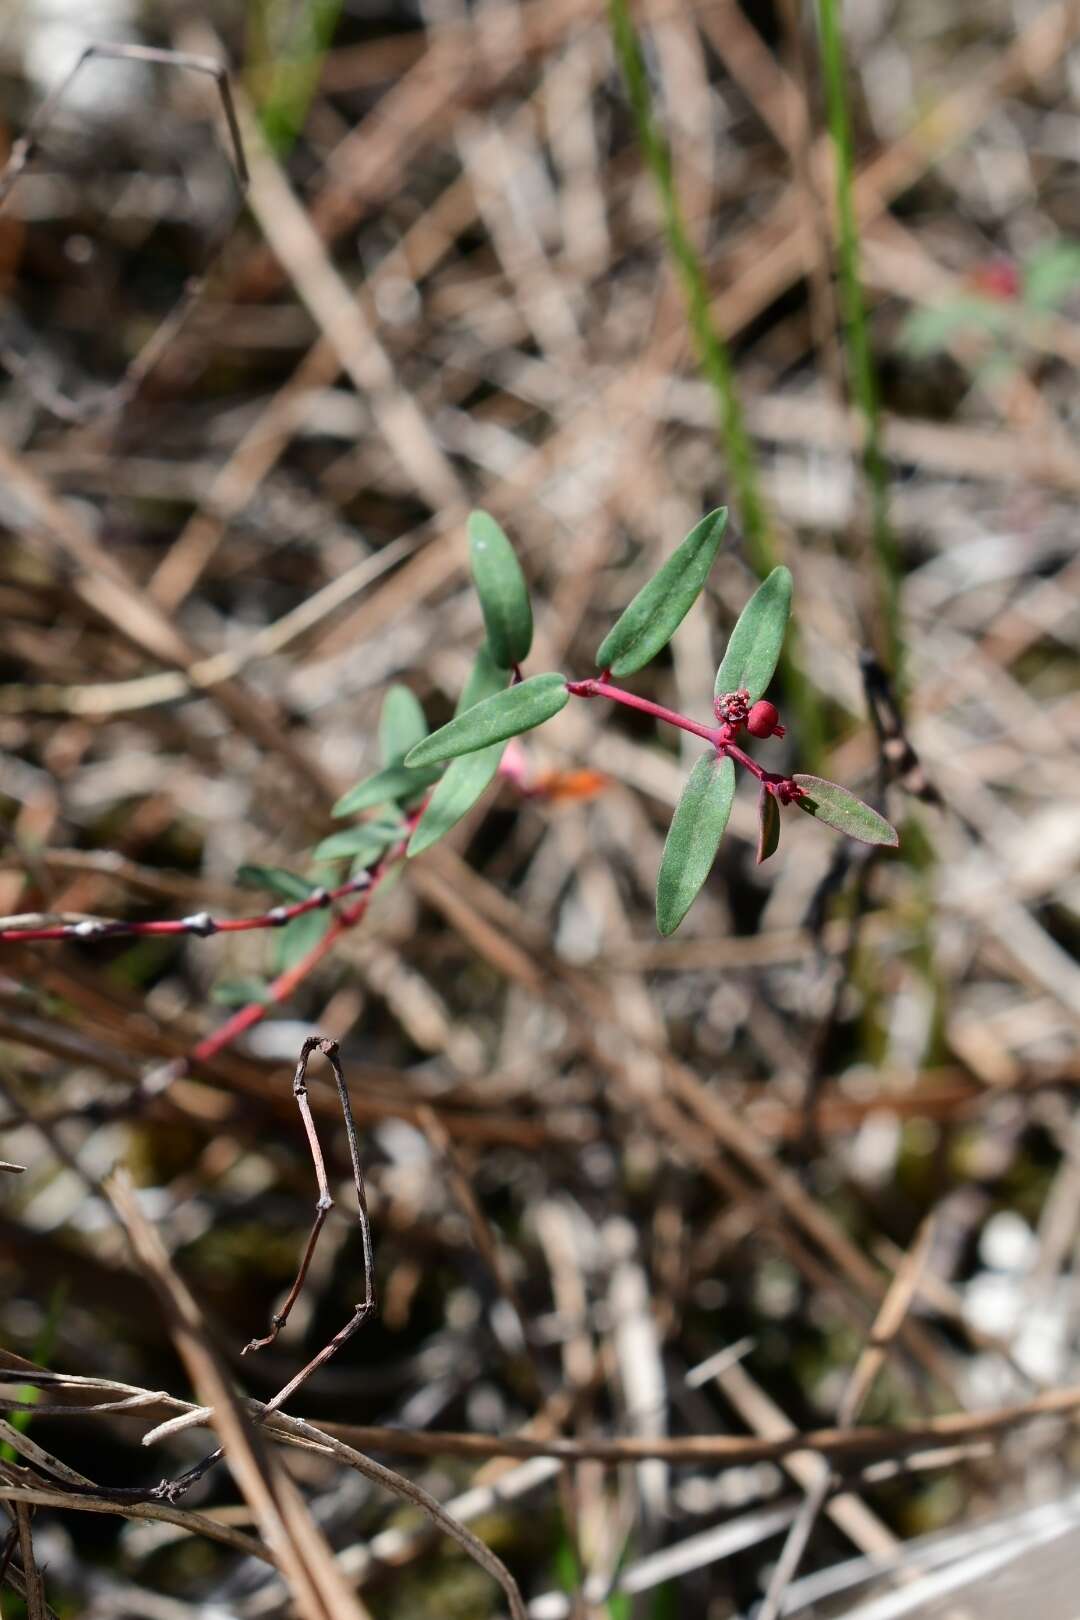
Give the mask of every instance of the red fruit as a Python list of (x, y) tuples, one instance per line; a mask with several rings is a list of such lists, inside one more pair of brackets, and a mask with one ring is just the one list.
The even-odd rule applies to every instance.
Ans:
[(1003, 301), (1012, 301), (1019, 298), (1022, 290), (1021, 274), (1016, 264), (1003, 256), (990, 260), (972, 271), (968, 279), (971, 288), (986, 297)]
[(746, 728), (754, 737), (765, 738), (773, 736), (784, 736), (785, 728), (780, 724), (778, 711), (772, 703), (766, 700), (760, 700), (751, 707), (746, 722)]

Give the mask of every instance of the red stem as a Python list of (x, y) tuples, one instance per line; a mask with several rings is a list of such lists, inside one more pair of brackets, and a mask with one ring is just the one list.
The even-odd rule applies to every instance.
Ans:
[(263, 1019), (270, 1008), (285, 1001), (310, 973), (333, 949), (340, 937), (361, 921), (379, 885), (392, 865), (404, 855), (410, 834), (427, 801), (425, 797), (424, 803), (407, 817), (407, 834), (389, 849), (367, 875), (370, 880), (356, 903), (336, 915), (323, 938), (299, 961), (279, 976), (268, 986), (264, 1000), (246, 1004), (190, 1052), (189, 1065), (210, 1061), (239, 1037)]
[(699, 723), (682, 714), (626, 691), (601, 678), (567, 683), (567, 689), (572, 695), (585, 698), (599, 696), (638, 710), (709, 741), (717, 748), (725, 745), (727, 728), (710, 728)]
[(789, 778), (764, 768), (733, 741), (737, 729), (728, 723), (711, 728), (701, 724), (682, 714), (631, 693), (608, 682), (606, 670), (601, 677), (567, 683), (567, 690), (574, 696), (586, 698), (599, 696), (648, 714), (657, 719), (700, 737), (712, 744), (718, 752), (726, 755), (745, 768), (761, 782), (772, 788), (790, 782)]
[(187, 918), (138, 922), (102, 919), (87, 919), (83, 922), (52, 925), (33, 929), (11, 928), (0, 930), (0, 942), (45, 942), (67, 940), (97, 941), (104, 938), (195, 934), (201, 936), (280, 927), (297, 917), (367, 888), (369, 876), (366, 872), (331, 890), (316, 890), (306, 900), (272, 908), (269, 912), (246, 918), (217, 918), (203, 912)]

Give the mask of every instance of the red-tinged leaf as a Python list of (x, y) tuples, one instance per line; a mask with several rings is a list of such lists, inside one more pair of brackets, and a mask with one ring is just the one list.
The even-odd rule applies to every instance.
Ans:
[(756, 859), (759, 865), (773, 854), (778, 846), (780, 833), (780, 813), (776, 797), (763, 782), (759, 790), (758, 807), (759, 827)]
[(896, 847), (899, 842), (897, 831), (885, 818), (841, 785), (812, 775), (798, 774), (792, 779), (803, 793), (794, 801), (800, 809), (845, 835), (865, 843)]

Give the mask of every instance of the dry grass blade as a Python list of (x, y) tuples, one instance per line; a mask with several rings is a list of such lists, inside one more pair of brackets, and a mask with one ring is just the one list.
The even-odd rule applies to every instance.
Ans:
[[(872, 1327), (868, 1342), (855, 1367), (840, 1402), (838, 1418), (844, 1428), (852, 1425), (882, 1366), (919, 1288), (922, 1272), (928, 1259), (934, 1233), (932, 1216), (923, 1222), (910, 1250), (897, 1270)], [(834, 1483), (828, 1471), (824, 1471), (809, 1490), (790, 1529), (770, 1580), (760, 1612), (759, 1620), (776, 1620), (782, 1610), (785, 1594), (795, 1576), (817, 1517)]]

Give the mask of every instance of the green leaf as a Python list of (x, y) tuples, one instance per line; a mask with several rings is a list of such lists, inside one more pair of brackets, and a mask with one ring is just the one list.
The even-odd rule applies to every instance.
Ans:
[(751, 598), (737, 620), (716, 676), (715, 689), (716, 696), (746, 689), (751, 704), (760, 699), (770, 683), (778, 661), (789, 618), (793, 585), (792, 575), (785, 566), (773, 569)]
[(267, 983), (263, 980), (255, 978), (244, 978), (232, 980), (223, 980), (211, 989), (211, 999), (217, 1004), (229, 1006), (244, 1006), (254, 1003), (267, 1004), (269, 1000)]
[(710, 753), (702, 757), (693, 768), (674, 813), (665, 844), (657, 881), (656, 910), (658, 929), (663, 936), (671, 935), (679, 925), (708, 877), (730, 815), (735, 787), (735, 767), (731, 758)]
[(684, 540), (652, 579), (639, 591), (598, 648), (595, 661), (618, 678), (635, 672), (649, 662), (667, 643), (701, 592), (724, 535), (728, 509), (720, 508), (707, 515)]
[(407, 854), (410, 858), (421, 853), (441, 839), (473, 806), (487, 789), (496, 774), (507, 743), (502, 741), (453, 760), (434, 790), (408, 845)]
[(1015, 325), (1015, 316), (1007, 303), (973, 293), (963, 293), (938, 305), (917, 310), (909, 316), (900, 333), (900, 344), (914, 359), (926, 358), (944, 350), (952, 339), (963, 334), (980, 333), (999, 339), (1005, 336)]
[(421, 706), (413, 691), (401, 684), (394, 684), (387, 690), (381, 712), (379, 726), (379, 742), (380, 758), (384, 767), (399, 766), (409, 749), (428, 734), (428, 726)]
[(467, 522), (472, 574), (480, 599), (491, 654), (497, 663), (508, 669), (520, 664), (527, 656), (531, 647), (533, 631), (532, 614), (526, 580), (510, 542), (501, 527), (485, 511), (474, 511)]
[(899, 842), (898, 833), (887, 820), (841, 785), (812, 775), (798, 774), (792, 779), (804, 794), (794, 801), (800, 809), (848, 836), (863, 842), (896, 847)]
[(1064, 240), (1059, 240), (1043, 246), (1029, 259), (1023, 274), (1023, 302), (1030, 309), (1040, 311), (1053, 309), (1061, 305), (1080, 282), (1080, 243)]
[(408, 802), (438, 778), (438, 771), (412, 769), (400, 763), (386, 768), (357, 784), (337, 801), (330, 813), (336, 818), (377, 806)]
[(402, 837), (406, 827), (399, 821), (387, 821), (379, 819), (366, 821), (335, 834), (322, 841), (313, 852), (313, 860), (336, 860), (348, 857), (358, 857), (360, 866), (366, 866)]
[(236, 874), (236, 881), (242, 886), (267, 891), (283, 899), (295, 902), (306, 900), (318, 885), (313, 883), (286, 869), (257, 865), (241, 865)]
[(455, 715), (459, 715), (485, 699), (506, 689), (510, 677), (509, 670), (496, 662), (485, 642), (477, 653), (455, 710)]
[(406, 759), (411, 766), (425, 765), (473, 752), (538, 726), (558, 713), (569, 700), (565, 677), (557, 673), (545, 673), (530, 678), (490, 697), (463, 712), (414, 748)]
[(279, 974), (288, 971), (307, 955), (323, 938), (331, 924), (332, 915), (328, 907), (313, 910), (296, 917), (277, 933), (274, 939), (274, 971)]
[(779, 806), (775, 796), (763, 782), (759, 790), (758, 805), (759, 828), (756, 859), (758, 865), (770, 857), (778, 847), (780, 832), (780, 817)]

